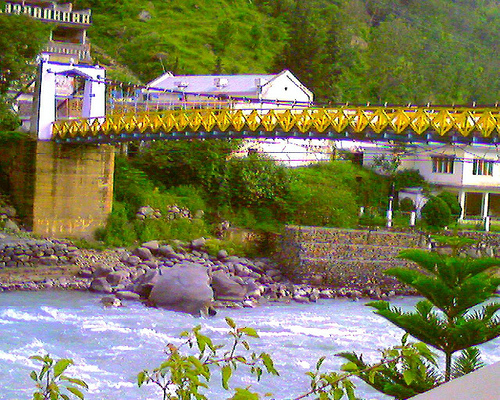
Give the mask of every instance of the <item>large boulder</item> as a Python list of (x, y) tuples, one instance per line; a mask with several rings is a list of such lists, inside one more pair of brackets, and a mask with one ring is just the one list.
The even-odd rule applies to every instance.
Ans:
[(213, 298), (213, 291), (209, 284), (210, 280), (206, 268), (193, 263), (189, 264), (186, 263), (166, 269), (161, 269), (156, 282), (150, 293), (149, 298), (150, 303), (156, 306), (174, 311), (184, 312), (199, 316), (203, 310), (204, 312), (210, 304)]
[(244, 299), (247, 292), (246, 288), (239, 283), (234, 280), (227, 274), (224, 271), (220, 270), (216, 271), (212, 274), (212, 287), (214, 291), (215, 297), (217, 300), (240, 301)]

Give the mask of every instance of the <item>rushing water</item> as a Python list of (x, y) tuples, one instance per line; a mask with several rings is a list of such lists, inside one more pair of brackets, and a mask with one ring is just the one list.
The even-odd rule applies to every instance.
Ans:
[[(309, 387), (305, 372), (313, 369), (318, 358), (324, 355), (328, 357), (323, 366), (328, 370), (337, 369), (342, 361), (333, 356), (336, 352), (350, 350), (364, 353), (369, 361), (378, 359), (377, 350), (399, 343), (402, 333), (361, 303), (344, 300), (324, 300), (312, 305), (290, 304), (275, 304), (252, 309), (222, 310), (213, 318), (199, 319), (183, 314), (145, 307), (139, 303), (128, 303), (122, 308), (104, 308), (99, 302), (99, 296), (87, 293), (65, 292), (14, 292), (0, 294), (0, 399), (27, 399), (34, 390), (28, 373), (39, 366), (28, 356), (49, 353), (55, 358), (72, 358), (76, 364), (68, 370), (68, 375), (84, 379), (91, 387), (85, 399), (94, 400), (150, 400), (161, 398), (153, 387), (138, 388), (135, 380), (137, 373), (143, 369), (152, 369), (160, 364), (166, 343), (180, 343), (179, 334), (197, 325), (217, 343), (227, 343), (225, 317), (232, 317), (239, 326), (251, 326), (258, 330), (261, 338), (250, 341), (253, 351), (271, 353), (281, 377), (265, 376), (257, 383), (247, 373), (232, 380), (232, 386), (250, 386), (262, 393), (272, 392), (275, 399), (289, 399), (302, 393)], [(499, 339), (482, 346), (484, 362), (492, 363), (500, 360)], [(359, 383), (359, 395), (371, 399), (386, 398)], [(398, 306), (407, 307), (415, 303), (416, 299), (408, 298), (395, 301)], [(209, 399), (222, 399), (230, 397), (226, 392), (208, 393)]]

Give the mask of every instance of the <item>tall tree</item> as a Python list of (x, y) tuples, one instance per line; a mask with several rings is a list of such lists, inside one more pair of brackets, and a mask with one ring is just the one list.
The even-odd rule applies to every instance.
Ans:
[(12, 130), (16, 128), (18, 124), (15, 114), (11, 110), (8, 92), (14, 85), (20, 85), (31, 77), (35, 70), (34, 60), (36, 56), (40, 51), (41, 47), (48, 37), (49, 28), (41, 23), (29, 17), (21, 15), (0, 14), (0, 130)]

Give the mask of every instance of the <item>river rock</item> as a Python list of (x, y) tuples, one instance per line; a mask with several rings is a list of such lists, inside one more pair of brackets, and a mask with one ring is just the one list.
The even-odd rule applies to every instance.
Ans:
[(112, 272), (106, 276), (106, 279), (108, 283), (112, 286), (116, 286), (123, 282), (123, 281), (129, 277), (129, 274), (125, 271), (115, 271), (117, 272)]
[(202, 249), (206, 242), (206, 239), (202, 237), (203, 238), (200, 238), (196, 239), (191, 242), (191, 248), (195, 250), (199, 250)]
[(111, 266), (103, 264), (98, 264), (94, 266), (94, 270), (92, 276), (94, 278), (106, 277), (108, 275), (112, 272), (113, 272), (113, 268)]
[(240, 301), (244, 299), (246, 294), (246, 288), (239, 283), (234, 280), (227, 274), (223, 271), (217, 271), (212, 274), (212, 287), (214, 291), (215, 298), (218, 300), (225, 300)]
[(226, 250), (222, 249), (220, 250), (219, 250), (217, 254), (217, 258), (220, 260), (224, 259), (228, 257), (228, 252)]
[(113, 296), (105, 296), (100, 300), (103, 305), (107, 307), (118, 307), (122, 306), (121, 300)]
[(169, 257), (173, 254), (175, 253), (175, 252), (171, 245), (162, 245), (164, 246), (160, 246), (158, 250), (161, 255), (168, 258)]
[(175, 266), (168, 269), (162, 269), (157, 281), (150, 293), (149, 298), (151, 304), (174, 311), (184, 312), (196, 315), (200, 315), (202, 311), (205, 311), (213, 299), (213, 291), (209, 284), (209, 277), (205, 267), (194, 264), (189, 265)]
[(158, 250), (160, 246), (159, 247), (159, 243), (157, 240), (153, 240), (153, 241), (146, 242), (141, 245), (142, 248), (144, 248), (148, 249), (152, 252), (154, 252)]
[(115, 293), (115, 295), (118, 299), (123, 300), (140, 300), (140, 295), (131, 291), (124, 290), (120, 290)]
[(140, 248), (136, 248), (133, 252), (133, 254), (137, 256), (142, 260), (151, 260), (154, 258), (151, 251), (147, 248), (143, 247), (138, 247)]
[(106, 278), (102, 277), (94, 279), (93, 279), (90, 285), (89, 290), (93, 292), (102, 293), (112, 293), (112, 288), (110, 284), (106, 281)]

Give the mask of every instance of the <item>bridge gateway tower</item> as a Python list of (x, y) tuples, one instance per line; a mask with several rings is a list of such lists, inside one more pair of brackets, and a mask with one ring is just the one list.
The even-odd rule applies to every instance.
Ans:
[(9, 166), (3, 166), (9, 173), (11, 187), (15, 203), (22, 211), (25, 221), (35, 234), (56, 237), (90, 237), (96, 228), (103, 226), (112, 206), (114, 158), (114, 150), (112, 146), (83, 145), (79, 144), (63, 145), (51, 141), (53, 122), (63, 119), (101, 118), (105, 116), (105, 86), (106, 70), (102, 67), (93, 65), (86, 30), (91, 24), (91, 10), (75, 11), (70, 3), (62, 4), (55, 1), (26, 0), (22, 1), (12, 0), (5, 3), (4, 9), (0, 11), (7, 14), (23, 14), (50, 24), (52, 28), (47, 42), (38, 58), (36, 83), (18, 98), (18, 108), (23, 124), (22, 128), (31, 133), (36, 142), (26, 143), (20, 148), (4, 149), (0, 151), (9, 153), (3, 158), (12, 160)]

